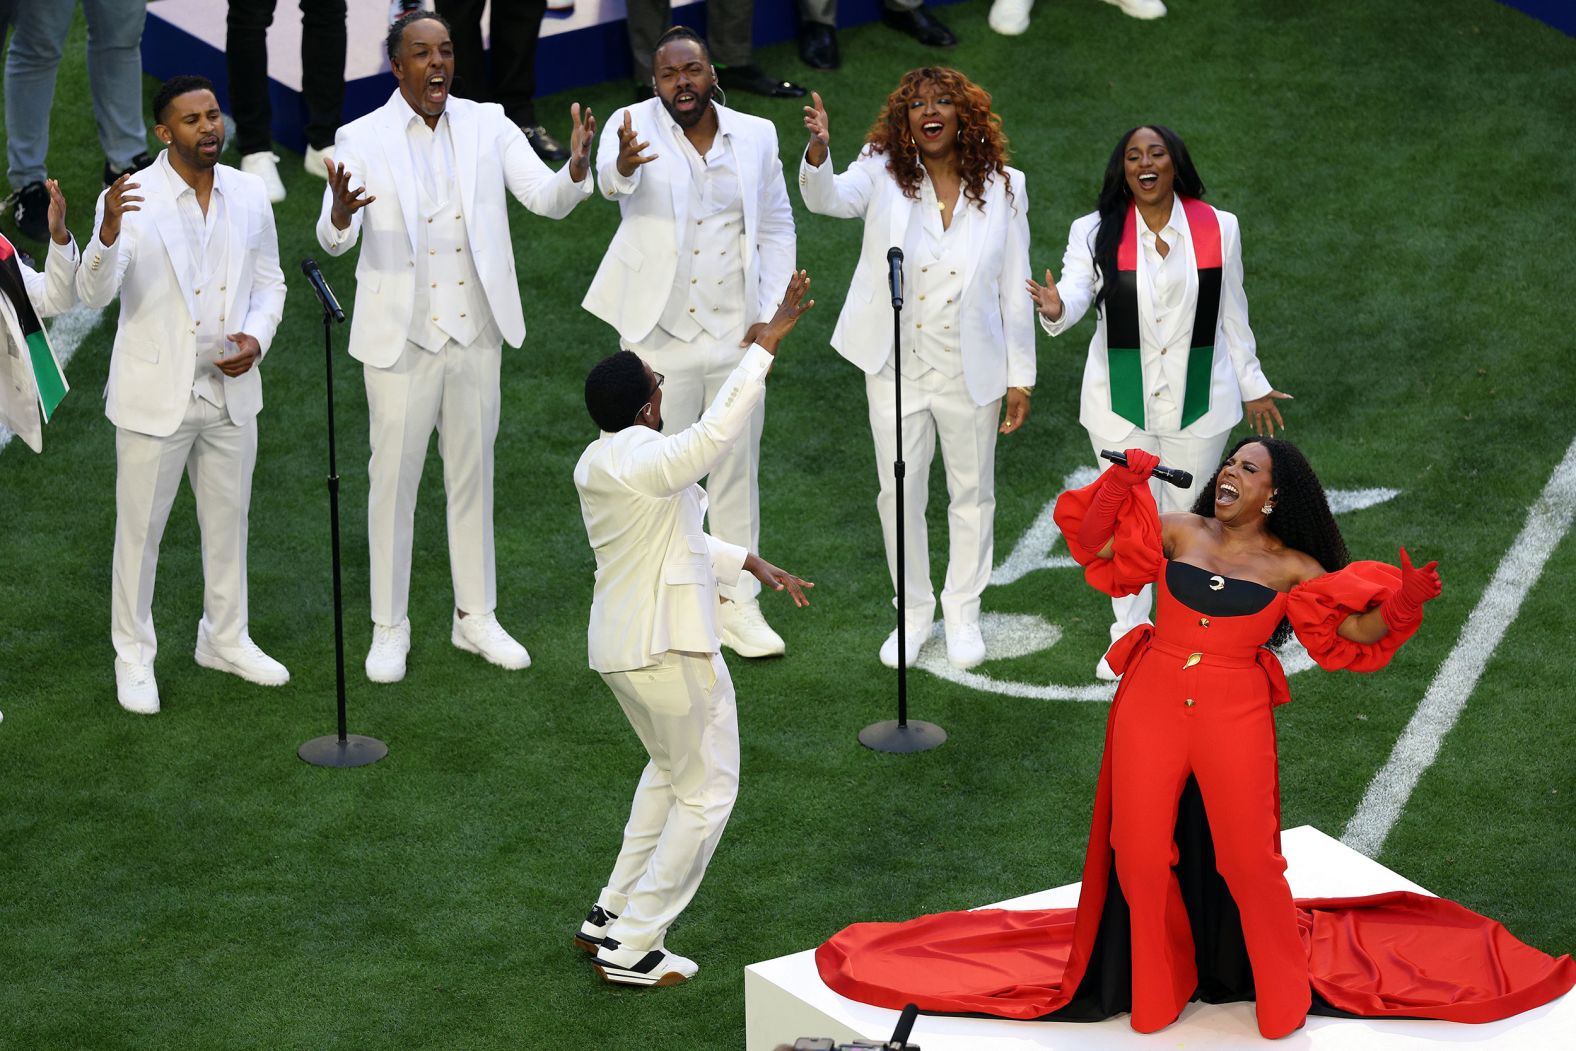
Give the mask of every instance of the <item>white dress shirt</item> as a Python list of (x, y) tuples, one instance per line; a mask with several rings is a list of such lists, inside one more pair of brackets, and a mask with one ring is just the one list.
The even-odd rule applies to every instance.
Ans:
[(738, 163), (727, 121), (718, 109), (719, 128), (708, 151), (703, 156), (686, 137), (679, 125), (664, 113), (660, 127), (668, 141), (659, 147), (683, 158), (691, 171), (688, 186), (688, 229), (679, 231), (679, 250), (673, 286), (658, 325), (677, 339), (693, 340), (703, 331), (717, 340), (741, 328), (745, 319), (744, 206)]
[(156, 164), (168, 181), (188, 249), (188, 271), (178, 276), (182, 283), (193, 290), (193, 304), (197, 362), (193, 377), (192, 395), (220, 408), (225, 406), (223, 376), (215, 362), (227, 350), (224, 305), (229, 257), (229, 226), (225, 217), (226, 202), (217, 179), (212, 186), (206, 213), (198, 202), (196, 191), (171, 167), (166, 150), (160, 154)]
[(963, 368), (959, 344), (961, 332), (961, 302), (964, 284), (962, 257), (968, 246), (968, 227), (975, 209), (960, 191), (951, 225), (943, 226), (939, 202), (927, 172), (921, 178), (919, 205), (914, 209), (905, 241), (912, 249), (912, 258), (906, 261), (908, 293), (905, 300), (905, 313), (911, 314), (909, 339), (902, 355), (902, 374), (908, 378), (919, 378), (932, 369), (950, 378), (961, 375)]

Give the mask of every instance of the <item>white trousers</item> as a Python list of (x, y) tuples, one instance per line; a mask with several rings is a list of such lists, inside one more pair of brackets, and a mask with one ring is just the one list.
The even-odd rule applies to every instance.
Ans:
[(151, 613), (159, 548), (183, 472), (189, 476), (199, 522), (204, 580), (203, 614), (213, 641), (222, 646), (236, 646), (248, 633), (247, 590), (247, 553), (249, 502), (257, 449), (256, 420), (237, 427), (225, 410), (194, 397), (178, 429), (166, 438), (116, 428), (116, 525), (112, 563), (111, 634), (117, 657), (129, 663), (152, 665), (158, 647)]
[(372, 621), (390, 627), (405, 621), (408, 612), (415, 503), (431, 432), (437, 428), (447, 502), (448, 544), (456, 609), (483, 615), (497, 606), (493, 522), (494, 484), (494, 445), (499, 426), (501, 344), (492, 333), (463, 348), (451, 340), (435, 354), (409, 341), (397, 361), (388, 368), (364, 367), (370, 418), (368, 522)]
[(661, 947), (667, 929), (692, 899), (732, 812), (739, 780), (739, 750), (735, 693), (729, 672), (720, 655), (669, 651), (657, 667), (602, 675), (651, 758), (638, 782), (618, 859), (597, 903), (618, 916), (608, 934), (626, 948), (648, 950)]
[[(1188, 511), (1213, 477), (1230, 432), (1204, 437), (1191, 437), (1173, 433), (1156, 433), (1136, 429), (1119, 443), (1090, 434), (1090, 440), (1102, 473), (1114, 464), (1099, 457), (1099, 451), (1107, 449), (1121, 451), (1134, 446), (1158, 455), (1163, 466), (1185, 469), (1193, 474), (1193, 485), (1185, 490), (1151, 477), (1149, 485), (1161, 513)], [(1116, 641), (1133, 628), (1150, 620), (1153, 600), (1151, 585), (1134, 595), (1112, 599), (1113, 621), (1110, 630), (1111, 641)]]
[[(677, 339), (658, 327), (640, 344), (621, 343), (622, 347), (638, 354), (652, 369), (665, 377), (662, 389), (662, 433), (670, 436), (696, 423), (749, 349), (737, 346), (745, 331), (742, 327), (717, 340), (704, 331), (692, 341)], [(760, 537), (759, 484), (760, 445), (766, 404), (763, 397), (753, 413), (747, 430), (720, 459), (706, 480), (708, 533), (758, 554)], [(759, 594), (760, 584), (751, 574), (742, 573), (734, 591), (739, 601), (752, 600)]]
[[(906, 622), (908, 631), (926, 631), (934, 616), (936, 600), (932, 584), (926, 513), (930, 472), (939, 436), (949, 498), (948, 513), (949, 556), (941, 600), (943, 617), (956, 625), (978, 622), (981, 595), (989, 580), (993, 558), (994, 464), (1000, 400), (978, 407), (967, 392), (964, 376), (946, 377), (933, 370), (917, 380), (903, 377), (903, 453), (905, 468), (905, 504)], [(896, 457), (894, 371), (890, 361), (880, 374), (866, 377), (867, 400), (880, 488), (877, 505), (882, 526), (890, 577), (896, 589), (896, 492), (892, 466)]]

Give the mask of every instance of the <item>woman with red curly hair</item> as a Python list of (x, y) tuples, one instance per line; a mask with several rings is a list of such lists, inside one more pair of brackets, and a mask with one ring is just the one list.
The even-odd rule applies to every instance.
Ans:
[[(828, 116), (818, 93), (804, 110), (809, 139), (798, 180), (806, 206), (817, 214), (865, 220), (860, 259), (832, 338), (832, 347), (864, 371), (880, 488), (877, 501), (894, 588), (897, 582), (895, 480), (884, 466), (900, 458), (895, 445), (895, 382), (903, 381), (903, 459), (911, 485), (903, 512), (905, 536), (913, 539), (906, 562), (905, 664), (911, 666), (931, 629), (936, 601), (930, 577), (925, 515), (929, 473), (938, 436), (948, 485), (949, 559), (941, 600), (949, 661), (970, 668), (987, 657), (979, 625), (980, 598), (992, 568), (995, 436), (1016, 432), (1028, 416), (1035, 373), (1033, 312), (1020, 291), (1029, 279), (1028, 203), (1023, 173), (1008, 165), (1007, 142), (987, 93), (957, 70), (929, 67), (909, 71), (887, 99), (855, 161), (840, 175), (829, 164)], [(896, 349), (886, 281), (888, 249), (902, 247), (905, 296), (901, 344)], [(882, 662), (895, 668), (900, 657), (894, 630), (879, 650)]]

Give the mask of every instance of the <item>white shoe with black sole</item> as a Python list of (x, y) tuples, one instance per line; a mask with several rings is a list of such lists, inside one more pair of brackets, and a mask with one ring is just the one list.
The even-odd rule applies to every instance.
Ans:
[(607, 945), (607, 933), (613, 921), (617, 918), (617, 914), (612, 914), (599, 905), (594, 905), (583, 923), (574, 935), (575, 945), (586, 953), (595, 954)]
[(614, 940), (604, 938), (604, 946), (598, 952), (594, 962), (595, 969), (602, 978), (611, 983), (638, 986), (669, 986), (682, 983), (698, 973), (698, 966), (695, 962), (662, 949), (645, 950), (620, 948)]

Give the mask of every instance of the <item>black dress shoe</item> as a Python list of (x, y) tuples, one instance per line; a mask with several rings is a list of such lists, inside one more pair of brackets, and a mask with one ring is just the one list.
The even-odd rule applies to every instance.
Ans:
[(834, 27), (822, 23), (806, 22), (801, 26), (799, 38), (799, 53), (803, 62), (814, 69), (825, 70), (834, 70), (840, 66), (840, 56)]
[(544, 126), (538, 124), (534, 125), (520, 124), (522, 131), (539, 157), (546, 162), (555, 163), (569, 159), (569, 152), (560, 141), (555, 139)]
[(120, 176), (138, 171), (150, 166), (153, 162), (151, 156), (145, 152), (137, 155), (127, 167), (119, 169), (115, 168), (106, 158), (102, 174), (104, 186), (107, 190)]
[(924, 45), (935, 47), (954, 47), (957, 43), (957, 39), (950, 29), (938, 19), (921, 7), (910, 11), (894, 11), (883, 8), (882, 19), (888, 26), (906, 33)]
[(805, 88), (784, 80), (774, 80), (753, 64), (723, 68), (718, 71), (718, 83), (726, 90), (736, 89), (768, 97), (779, 98), (803, 98), (807, 93)]

